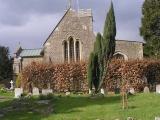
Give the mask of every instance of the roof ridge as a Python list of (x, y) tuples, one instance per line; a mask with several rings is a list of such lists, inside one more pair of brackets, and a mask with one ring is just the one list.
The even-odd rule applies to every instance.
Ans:
[(42, 48), (32, 48), (34, 49), (31, 48), (29, 49), (21, 49), (24, 50), (35, 50), (44, 49)]
[(123, 41), (130, 42), (134, 42), (145, 43), (144, 41), (140, 41), (132, 40), (124, 40), (116, 39), (116, 41)]
[(68, 9), (64, 14), (60, 20), (57, 24), (52, 31), (43, 44), (44, 47), (45, 44), (53, 33), (58, 26), (66, 15), (71, 9), (70, 6)]

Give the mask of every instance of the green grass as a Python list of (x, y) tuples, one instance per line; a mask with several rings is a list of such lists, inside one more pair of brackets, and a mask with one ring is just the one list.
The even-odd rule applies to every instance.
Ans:
[[(154, 94), (156, 93), (152, 93), (150, 94), (138, 94), (134, 96), (130, 96), (129, 99), (129, 108), (126, 110), (122, 110), (121, 107), (121, 99), (119, 95), (115, 96), (108, 96), (104, 98), (100, 98), (92, 99), (87, 96), (75, 96), (75, 95), (68, 97), (65, 96), (59, 97), (53, 102), (54, 106), (54, 113), (53, 113), (48, 116), (44, 116), (37, 113), (33, 113), (28, 111), (15, 112), (11, 112), (7, 114), (4, 118), (0, 118), (2, 120), (94, 120), (98, 119), (103, 120), (113, 120), (117, 119), (122, 120), (126, 120), (127, 117), (133, 117), (137, 120), (154, 120), (155, 116), (160, 116), (160, 95)], [(0, 100), (0, 106), (5, 103), (5, 101), (1, 102)]]

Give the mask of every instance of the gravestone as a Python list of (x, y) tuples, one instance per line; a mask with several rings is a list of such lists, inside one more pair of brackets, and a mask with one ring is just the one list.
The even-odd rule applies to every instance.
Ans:
[(4, 114), (0, 114), (0, 118), (4, 117)]
[(115, 88), (114, 90), (115, 94), (120, 94), (120, 88)]
[(51, 89), (42, 89), (42, 94), (45, 95), (52, 93), (53, 93), (53, 90)]
[(67, 96), (71, 94), (70, 92), (66, 92), (65, 95)]
[(135, 94), (135, 92), (134, 88), (129, 88), (129, 93), (134, 94)]
[(143, 91), (145, 93), (150, 93), (150, 91), (148, 87), (146, 86)]
[(15, 88), (15, 98), (17, 98), (21, 97), (21, 95), (23, 92), (23, 88)]
[(89, 94), (92, 94), (92, 92), (89, 88)]
[(155, 120), (160, 120), (160, 117), (155, 117)]
[(132, 117), (128, 117), (127, 120), (134, 120), (134, 118)]
[(33, 95), (39, 95), (39, 89), (35, 87), (34, 87), (32, 91), (33, 93)]
[(103, 94), (104, 96), (105, 93), (104, 89), (101, 89), (101, 94)]
[(11, 85), (10, 90), (13, 90), (14, 88), (13, 83), (14, 83), (11, 79), (10, 83)]
[(160, 95), (160, 84), (156, 85), (156, 93), (159, 93)]

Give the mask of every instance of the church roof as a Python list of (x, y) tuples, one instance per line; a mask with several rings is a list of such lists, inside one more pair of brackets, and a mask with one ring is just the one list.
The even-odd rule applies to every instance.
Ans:
[(71, 8), (69, 8), (65, 13), (58, 23), (54, 28), (50, 34), (47, 38), (43, 45), (44, 45), (53, 33), (57, 27), (58, 25), (59, 27), (59, 25), (64, 18)]
[[(92, 17), (92, 10), (90, 9), (85, 10), (83, 9), (79, 9), (81, 10), (77, 11), (77, 18), (78, 17), (82, 18), (87, 17)], [(50, 34), (45, 41), (43, 45), (45, 45), (45, 44), (54, 32), (59, 25), (65, 17), (69, 11), (76, 12), (75, 9), (74, 11), (71, 7), (69, 8), (68, 8), (58, 23), (54, 28)]]
[(141, 43), (145, 44), (145, 42), (143, 41), (129, 40), (122, 40), (118, 39), (115, 41), (124, 42), (130, 42)]
[(22, 50), (19, 56), (22, 57), (41, 57), (42, 55), (41, 54), (43, 49), (39, 48), (41, 49), (22, 49)]

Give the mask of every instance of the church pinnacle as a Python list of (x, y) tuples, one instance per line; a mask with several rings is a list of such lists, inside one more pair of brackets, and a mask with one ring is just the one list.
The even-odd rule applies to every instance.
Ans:
[(72, 0), (68, 0), (68, 8), (72, 8)]

